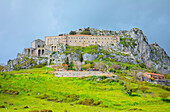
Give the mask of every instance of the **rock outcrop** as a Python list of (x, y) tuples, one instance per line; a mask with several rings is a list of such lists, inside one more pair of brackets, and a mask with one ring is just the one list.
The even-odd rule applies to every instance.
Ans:
[[(81, 29), (75, 30), (76, 34), (82, 34), (80, 33), (84, 31), (83, 30), (89, 31), (92, 35), (115, 35), (120, 36), (120, 41), (116, 46), (112, 45), (104, 46), (99, 46), (95, 48), (95, 52), (86, 52), (74, 51), (70, 50), (69, 52), (64, 52), (67, 50), (67, 46), (63, 44), (58, 44), (58, 51), (50, 56), (50, 59), (52, 59), (54, 63), (63, 63), (66, 59), (68, 57), (70, 62), (71, 61), (78, 61), (79, 59), (80, 54), (83, 54), (84, 61), (88, 61), (97, 60), (101, 61), (102, 60), (109, 60), (127, 63), (137, 64), (141, 64), (146, 67), (161, 73), (164, 74), (170, 74), (170, 58), (166, 53), (163, 48), (160, 47), (156, 42), (152, 44), (149, 44), (148, 41), (147, 37), (143, 34), (142, 30), (141, 30), (137, 28), (133, 28), (129, 31), (124, 31), (126, 30), (120, 31), (100, 30), (99, 30), (92, 28), (83, 28)], [(31, 66), (37, 65), (48, 61), (49, 63), (49, 59), (45, 58), (31, 57), (28, 58), (34, 60), (35, 63), (31, 63), (27, 65), (25, 64), (28, 60), (24, 59), (22, 56), (16, 59), (15, 59), (8, 63), (10, 70), (13, 70), (15, 65), (22, 65), (21, 68), (27, 68)]]

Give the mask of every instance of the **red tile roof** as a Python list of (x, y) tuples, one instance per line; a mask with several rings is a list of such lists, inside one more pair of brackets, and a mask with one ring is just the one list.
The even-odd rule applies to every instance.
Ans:
[(154, 73), (146, 72), (148, 74), (155, 75), (159, 76), (164, 77), (164, 75)]

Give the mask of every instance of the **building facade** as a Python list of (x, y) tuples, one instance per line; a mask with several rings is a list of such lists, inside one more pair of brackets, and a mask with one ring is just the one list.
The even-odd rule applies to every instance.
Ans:
[(120, 41), (120, 37), (118, 36), (101, 36), (85, 35), (64, 35), (62, 36), (49, 36), (45, 37), (45, 44), (47, 45), (51, 45), (51, 50), (53, 51), (57, 51), (57, 45), (61, 43), (66, 45), (73, 46), (84, 46), (82, 47), (93, 45), (99, 45), (104, 46), (112, 44), (117, 45), (117, 41), (118, 42)]
[(45, 42), (39, 39), (35, 40), (31, 43), (31, 48), (25, 48), (23, 52), (23, 55), (34, 56), (40, 56), (40, 57), (44, 55), (45, 51), (44, 46), (45, 48)]
[(33, 56), (37, 56), (44, 57), (51, 52), (56, 51), (58, 51), (57, 46), (59, 45), (57, 44), (62, 44), (72, 46), (81, 46), (83, 47), (93, 45), (99, 45), (104, 46), (112, 44), (115, 45), (120, 41), (120, 37), (118, 36), (102, 36), (86, 35), (64, 35), (62, 36), (47, 36), (45, 37), (45, 41), (39, 40), (41, 39), (34, 40), (31, 44), (31, 48), (25, 48), (23, 52), (23, 55)]

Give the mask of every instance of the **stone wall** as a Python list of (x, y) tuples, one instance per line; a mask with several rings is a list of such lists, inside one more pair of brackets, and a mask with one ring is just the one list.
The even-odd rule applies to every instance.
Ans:
[(100, 76), (105, 75), (114, 75), (110, 73), (104, 73), (100, 71), (57, 71), (53, 73), (56, 75), (54, 76), (59, 77), (77, 77), (90, 76), (96, 75)]
[(51, 48), (53, 51), (57, 51), (57, 44), (61, 44), (59, 43), (66, 44), (72, 46), (82, 46), (97, 45), (105, 46), (109, 44), (113, 44), (116, 45), (118, 41), (119, 42), (120, 41), (120, 37), (118, 36), (101, 36), (85, 35), (68, 35), (64, 36), (53, 36), (45, 37), (45, 41), (46, 45), (50, 45), (53, 47)]
[(43, 48), (45, 44), (45, 42), (39, 39), (35, 40), (31, 43), (31, 48)]

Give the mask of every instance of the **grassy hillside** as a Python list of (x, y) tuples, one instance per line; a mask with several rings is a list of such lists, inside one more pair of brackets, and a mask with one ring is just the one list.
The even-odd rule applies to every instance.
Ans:
[[(96, 81), (97, 77), (93, 76), (93, 77), (74, 78), (62, 77), (55, 77), (51, 74), (47, 73), (53, 69), (43, 67), (43, 68), (32, 69), (16, 71), (12, 71), (7, 73), (2, 73), (0, 76), (0, 107), (6, 106), (4, 108), (0, 108), (0, 112), (27, 112), (35, 110), (39, 111), (45, 109), (51, 110), (54, 112), (114, 112), (136, 111), (151, 112), (166, 112), (170, 111), (170, 109), (168, 97), (166, 100), (162, 100), (159, 96), (160, 92), (163, 93), (168, 93), (168, 91), (158, 86), (152, 85), (142, 82), (131, 81), (123, 78), (112, 81), (105, 79), (101, 81)], [(127, 94), (128, 88), (132, 88), (132, 95)], [(147, 88), (143, 94), (141, 87)], [(127, 89), (124, 88), (127, 87)]]

